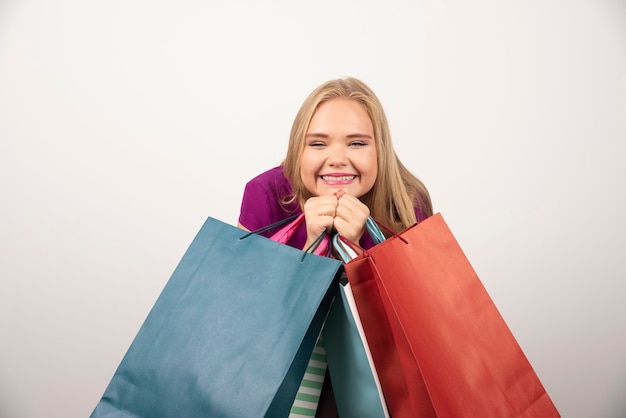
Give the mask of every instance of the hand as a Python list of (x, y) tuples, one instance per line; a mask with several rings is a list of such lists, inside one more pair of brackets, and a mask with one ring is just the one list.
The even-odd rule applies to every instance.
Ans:
[(369, 208), (356, 197), (347, 194), (341, 190), (336, 193), (338, 200), (333, 225), (339, 234), (349, 240), (358, 244), (365, 230), (365, 224), (370, 213)]
[(306, 224), (307, 236), (306, 244), (303, 249), (307, 248), (325, 231), (330, 231), (332, 229), (338, 204), (338, 198), (335, 194), (327, 196), (311, 197), (306, 202), (303, 209)]

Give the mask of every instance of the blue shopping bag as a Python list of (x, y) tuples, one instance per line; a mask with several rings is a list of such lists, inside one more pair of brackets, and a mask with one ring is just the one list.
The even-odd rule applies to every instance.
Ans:
[(213, 218), (208, 218), (184, 255), (150, 312), (116, 371), (91, 417), (238, 417), (287, 417), (335, 293), (343, 268), (340, 261), (307, 253), (255, 234), (247, 236), (244, 231)]

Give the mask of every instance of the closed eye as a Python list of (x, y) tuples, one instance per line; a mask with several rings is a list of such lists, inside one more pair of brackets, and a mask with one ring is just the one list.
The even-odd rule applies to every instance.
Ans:
[(354, 141), (350, 143), (351, 148), (352, 147), (363, 147), (368, 145), (368, 143), (361, 141)]
[(368, 134), (356, 133), (357, 134), (348, 135), (347, 139), (349, 140), (349, 146), (355, 148), (364, 147), (369, 145), (373, 143), (373, 138), (369, 135)]
[(315, 148), (319, 148), (325, 146), (328, 140), (328, 135), (321, 133), (307, 133), (306, 136), (307, 142), (307, 146)]

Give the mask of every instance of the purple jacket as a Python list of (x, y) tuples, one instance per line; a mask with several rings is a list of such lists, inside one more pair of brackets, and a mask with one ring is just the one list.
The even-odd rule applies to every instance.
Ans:
[[(283, 175), (283, 166), (278, 166), (260, 174), (248, 182), (245, 187), (240, 212), (239, 223), (249, 230), (253, 231), (277, 222), (290, 216), (302, 213), (297, 202), (285, 206), (281, 202), (282, 198), (292, 193), (290, 181)], [(306, 241), (306, 226), (303, 222), (292, 238), (287, 244), (301, 250)], [(361, 239), (360, 244), (363, 248), (371, 248), (374, 244), (371, 238), (366, 232)], [(280, 226), (261, 235), (269, 236), (280, 229)], [(426, 217), (416, 208), (416, 215), (418, 220)]]

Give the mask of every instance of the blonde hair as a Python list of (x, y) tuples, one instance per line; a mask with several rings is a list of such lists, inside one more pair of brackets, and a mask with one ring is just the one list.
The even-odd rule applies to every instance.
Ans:
[(319, 86), (306, 98), (295, 117), (290, 134), (288, 150), (283, 164), (285, 175), (291, 183), (293, 194), (285, 198), (285, 203), (297, 201), (301, 208), (311, 195), (304, 185), (300, 175), (300, 160), (305, 148), (305, 136), (314, 113), (320, 104), (334, 98), (342, 97), (355, 100), (364, 106), (373, 124), (378, 163), (377, 178), (371, 190), (359, 199), (369, 207), (371, 216), (385, 225), (396, 231), (400, 231), (416, 223), (415, 207), (419, 208), (426, 216), (432, 215), (432, 206), (429, 194), (423, 183), (405, 168), (397, 156), (393, 147), (387, 119), (381, 103), (372, 90), (360, 80), (353, 78), (343, 78), (329, 81)]

